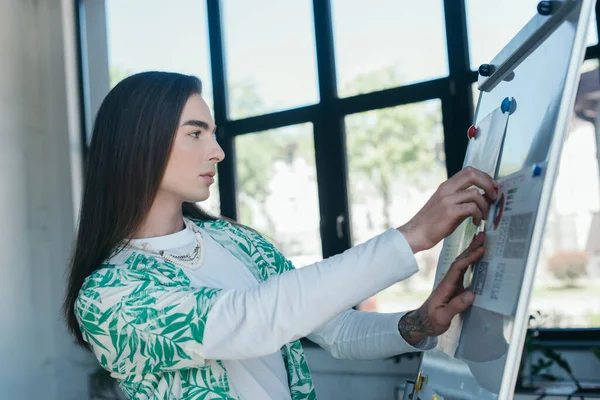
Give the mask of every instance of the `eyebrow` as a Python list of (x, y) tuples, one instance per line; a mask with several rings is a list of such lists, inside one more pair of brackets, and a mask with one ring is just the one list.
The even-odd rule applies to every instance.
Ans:
[[(181, 125), (184, 126), (195, 126), (204, 129), (208, 130), (209, 129), (209, 125), (207, 122), (200, 120), (188, 120)], [(214, 132), (216, 131), (217, 127), (215, 124), (213, 131)]]

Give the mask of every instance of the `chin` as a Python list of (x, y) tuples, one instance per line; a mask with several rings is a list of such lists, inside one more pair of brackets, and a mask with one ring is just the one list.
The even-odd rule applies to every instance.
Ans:
[(204, 202), (205, 201), (210, 197), (210, 191), (207, 189), (203, 191), (191, 194), (185, 198), (189, 199), (185, 201), (192, 203)]

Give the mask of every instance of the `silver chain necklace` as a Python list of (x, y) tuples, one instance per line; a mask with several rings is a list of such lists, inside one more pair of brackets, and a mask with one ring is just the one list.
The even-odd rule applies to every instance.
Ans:
[(139, 246), (129, 244), (126, 246), (156, 254), (168, 261), (180, 267), (195, 270), (199, 268), (202, 264), (204, 257), (203, 240), (201, 232), (195, 224), (184, 217), (184, 222), (186, 229), (191, 229), (194, 233), (196, 240), (196, 245), (192, 251), (186, 254), (180, 255), (173, 254), (166, 251), (153, 249), (148, 242), (144, 242)]

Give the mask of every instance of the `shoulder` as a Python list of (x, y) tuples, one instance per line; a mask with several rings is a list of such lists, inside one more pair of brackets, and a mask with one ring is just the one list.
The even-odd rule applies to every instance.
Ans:
[[(170, 293), (188, 292), (193, 291), (189, 279), (181, 269), (177, 268), (148, 255), (142, 253), (132, 252), (131, 256), (124, 262), (115, 263), (116, 259), (112, 259), (104, 263), (85, 279), (75, 301), (75, 314), (81, 324), (87, 322), (89, 330), (104, 321), (127, 304), (136, 307), (137, 312), (142, 312), (149, 307), (154, 307), (161, 297), (165, 297)], [(211, 297), (215, 294), (204, 291), (200, 294)]]
[(113, 252), (110, 257), (106, 260), (92, 273), (84, 280), (80, 294), (90, 290), (99, 291), (114, 289), (120, 290), (127, 286), (136, 286), (145, 282), (157, 286), (166, 286), (189, 285), (189, 279), (182, 270), (152, 254), (140, 251), (134, 251), (128, 248), (124, 248), (117, 252)]

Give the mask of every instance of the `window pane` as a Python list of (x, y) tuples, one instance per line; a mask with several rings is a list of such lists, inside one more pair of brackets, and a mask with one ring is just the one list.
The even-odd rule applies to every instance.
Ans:
[(296, 1), (258, 0), (254, 1), (240, 0), (225, 0), (221, 2), (223, 9), (224, 42), (226, 61), (229, 107), (230, 118), (235, 119), (297, 107), (318, 102), (317, 76), (312, 3), (308, 0)]
[(312, 124), (308, 123), (256, 133), (236, 137), (236, 158), (239, 187), (238, 197), (240, 222), (258, 230), (277, 246), (280, 251), (293, 262), (296, 267), (301, 267), (322, 259), (322, 252), (319, 225), (319, 211)]
[(200, 78), (203, 84), (203, 96), (212, 109), (212, 90), (210, 70), (207, 18), (205, 2), (194, 0), (174, 0), (167, 2), (160, 0), (106, 0), (108, 42), (108, 54), (110, 70), (111, 87), (124, 78), (134, 73), (150, 70), (159, 70), (194, 75)]
[(541, 325), (549, 327), (600, 327), (600, 186), (599, 161), (597, 157), (599, 135), (595, 127), (600, 123), (597, 119), (600, 103), (600, 73), (597, 59), (584, 62), (583, 70), (570, 131), (565, 143), (549, 212), (530, 308), (532, 314), (538, 311), (542, 312)]
[[(537, 12), (537, 6), (540, 0), (466, 0), (467, 19), (471, 66), (472, 70), (477, 70), (481, 64), (490, 62), (500, 51), (526, 24)], [(595, 13), (592, 12), (588, 34), (587, 46), (595, 45), (598, 41)]]
[(406, 2), (394, 0), (378, 0), (376, 7), (370, 2), (355, 0), (332, 0), (332, 14), (339, 97), (345, 97), (445, 76), (448, 74), (448, 68), (443, 7), (441, 0), (428, 0), (412, 1), (408, 6)]
[[(351, 211), (351, 226), (354, 244), (363, 242), (390, 228), (399, 226), (408, 221), (422, 207), (437, 188), (447, 177), (445, 162), (443, 131), (441, 120), (441, 101), (436, 100), (371, 111), (347, 116), (345, 120), (346, 127)], [(393, 286), (361, 306), (361, 309), (385, 312), (395, 312), (420, 306), (432, 290), (441, 243), (436, 248), (416, 254), (421, 272), (407, 280)]]

